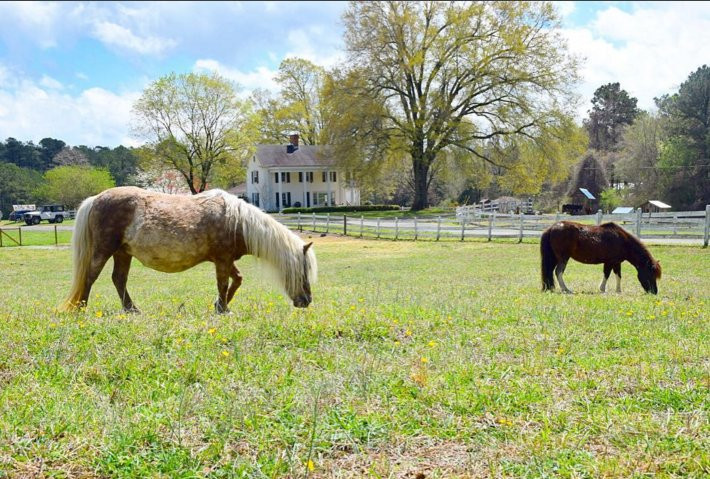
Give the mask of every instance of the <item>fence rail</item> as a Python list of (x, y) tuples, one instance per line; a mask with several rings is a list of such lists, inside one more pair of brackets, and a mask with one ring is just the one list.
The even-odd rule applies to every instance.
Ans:
[[(405, 217), (386, 218), (366, 217), (362, 215), (308, 214), (276, 215), (276, 219), (293, 229), (323, 233), (335, 233), (356, 237), (407, 240), (443, 241), (447, 240), (488, 239), (508, 238), (521, 242), (526, 238), (538, 238), (544, 229), (558, 221), (568, 219), (589, 224), (598, 224), (612, 220), (641, 239), (681, 239), (701, 243), (707, 248), (710, 237), (710, 204), (705, 211), (692, 211), (665, 213), (598, 214), (585, 216), (553, 215), (539, 215), (483, 213), (472, 216)], [(9, 246), (67, 244), (71, 238), (71, 230), (53, 224), (53, 228), (33, 226), (23, 227), (0, 227), (0, 248)]]
[(525, 238), (538, 238), (543, 230), (558, 221), (566, 219), (588, 224), (598, 224), (609, 221), (615, 222), (631, 233), (642, 239), (679, 239), (699, 241), (707, 248), (710, 231), (710, 204), (705, 211), (690, 211), (666, 213), (657, 213), (603, 214), (599, 212), (593, 215), (571, 216), (563, 214), (547, 215), (506, 214), (478, 212), (474, 215), (441, 216), (437, 217), (385, 218), (369, 217), (353, 215), (309, 214), (277, 215), (278, 220), (291, 228), (322, 233), (337, 233), (355, 237), (386, 238), (398, 240), (426, 240), (433, 241), (481, 238), (489, 240), (496, 238), (517, 239), (520, 243)]

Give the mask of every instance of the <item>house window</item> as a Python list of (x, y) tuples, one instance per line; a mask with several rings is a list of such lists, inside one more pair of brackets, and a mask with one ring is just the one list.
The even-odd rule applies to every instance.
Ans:
[(322, 181), (324, 184), (327, 180), (326, 173), (324, 170), (322, 173)]
[(332, 182), (336, 182), (336, 173), (337, 172), (333, 171), (331, 172), (330, 173), (330, 181)]
[(314, 180), (313, 179), (314, 177), (313, 172), (306, 172), (306, 181), (312, 183), (313, 183)]
[(259, 182), (259, 173), (257, 169), (256, 171), (252, 171), (251, 174), (252, 184), (258, 184)]
[(291, 205), (291, 193), (289, 192), (285, 192), (287, 193), (282, 193), (282, 203), (284, 207), (290, 207)]
[(277, 171), (275, 174), (274, 172), (275, 178), (275, 183), (279, 183), (279, 175)]
[(259, 193), (252, 193), (252, 204), (255, 206), (259, 207)]
[(303, 172), (298, 172), (299, 183), (302, 183), (303, 181)]
[(279, 193), (275, 193), (276, 199), (276, 208), (278, 209), (280, 206), (280, 202)]
[(327, 193), (315, 193), (314, 198), (314, 205), (326, 205), (328, 196), (327, 197)]
[(281, 179), (282, 183), (290, 183), (290, 172), (281, 172)]

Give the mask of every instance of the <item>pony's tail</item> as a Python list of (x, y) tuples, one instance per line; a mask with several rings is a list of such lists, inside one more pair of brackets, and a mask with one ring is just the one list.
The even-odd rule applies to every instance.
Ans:
[(84, 199), (77, 212), (72, 240), (73, 258), (73, 274), (71, 290), (69, 294), (60, 308), (63, 311), (72, 311), (77, 309), (80, 305), (81, 298), (84, 292), (87, 275), (93, 252), (93, 245), (91, 239), (91, 231), (88, 224), (89, 213), (91, 211), (95, 196)]
[(542, 233), (540, 245), (541, 259), (542, 289), (544, 291), (553, 291), (555, 287), (553, 272), (556, 265), (556, 259), (551, 244), (549, 230)]

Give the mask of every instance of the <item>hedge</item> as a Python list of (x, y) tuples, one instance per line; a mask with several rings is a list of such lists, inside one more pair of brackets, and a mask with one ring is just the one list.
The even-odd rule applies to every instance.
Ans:
[(350, 212), (373, 211), (399, 211), (401, 208), (397, 205), (367, 205), (357, 206), (351, 205), (349, 206), (337, 206), (315, 207), (292, 207), (283, 209), (282, 213), (286, 214), (301, 213), (314, 213), (337, 212)]

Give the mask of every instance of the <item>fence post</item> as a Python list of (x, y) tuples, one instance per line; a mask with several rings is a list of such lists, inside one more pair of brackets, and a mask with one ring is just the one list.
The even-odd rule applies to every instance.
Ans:
[(380, 227), (380, 219), (378, 216), (377, 221), (377, 227), (376, 236), (379, 240), (381, 234)]
[(330, 232), (329, 231), (330, 217), (330, 213), (327, 213), (326, 228), (326, 233)]
[(363, 215), (361, 215), (360, 222), (360, 236), (362, 239), (363, 235)]
[(418, 239), (418, 235), (417, 220), (416, 215), (414, 218), (414, 239), (415, 241)]
[(22, 246), (22, 227), (20, 226), (18, 227), (19, 239), (19, 245)]
[(601, 209), (599, 209), (596, 214), (596, 224), (599, 225), (601, 224), (602, 218), (602, 214), (603, 214)]
[(312, 229), (315, 233), (316, 229), (316, 216), (314, 211), (312, 214)]
[(2, 238), (3, 235), (2, 228), (0, 228), (0, 248), (3, 247)]
[(399, 239), (398, 238), (399, 228), (398, 221), (398, 217), (395, 217), (395, 240)]
[(466, 221), (464, 217), (461, 222), (461, 236), (460, 240), (463, 241), (464, 241), (465, 235), (465, 227)]
[(346, 236), (347, 236), (347, 219), (346, 215), (343, 215), (343, 235)]
[(710, 235), (710, 205), (706, 205), (705, 216), (704, 242), (704, 248), (707, 248), (709, 243)]
[(674, 236), (677, 235), (677, 228), (678, 218), (677, 214), (674, 214), (673, 221), (673, 234)]
[(301, 213), (299, 210), (298, 215), (298, 230), (302, 232), (303, 231), (302, 226), (301, 217)]
[(440, 237), (441, 220), (441, 216), (438, 216), (437, 223), (436, 241), (439, 241)]
[(642, 211), (639, 207), (639, 209), (637, 209), (636, 218), (636, 223), (635, 227), (636, 231), (636, 235), (639, 239), (641, 236), (641, 225), (642, 215)]
[(519, 235), (519, 239), (518, 243), (522, 243), (523, 239), (523, 234), (524, 218), (524, 214), (522, 213), (520, 213), (520, 218)]
[(492, 231), (495, 213), (494, 211), (493, 213), (491, 213), (489, 217), (488, 232), (488, 241), (491, 241), (492, 239)]
[(56, 223), (54, 226), (55, 245), (56, 247), (58, 244), (57, 227)]

